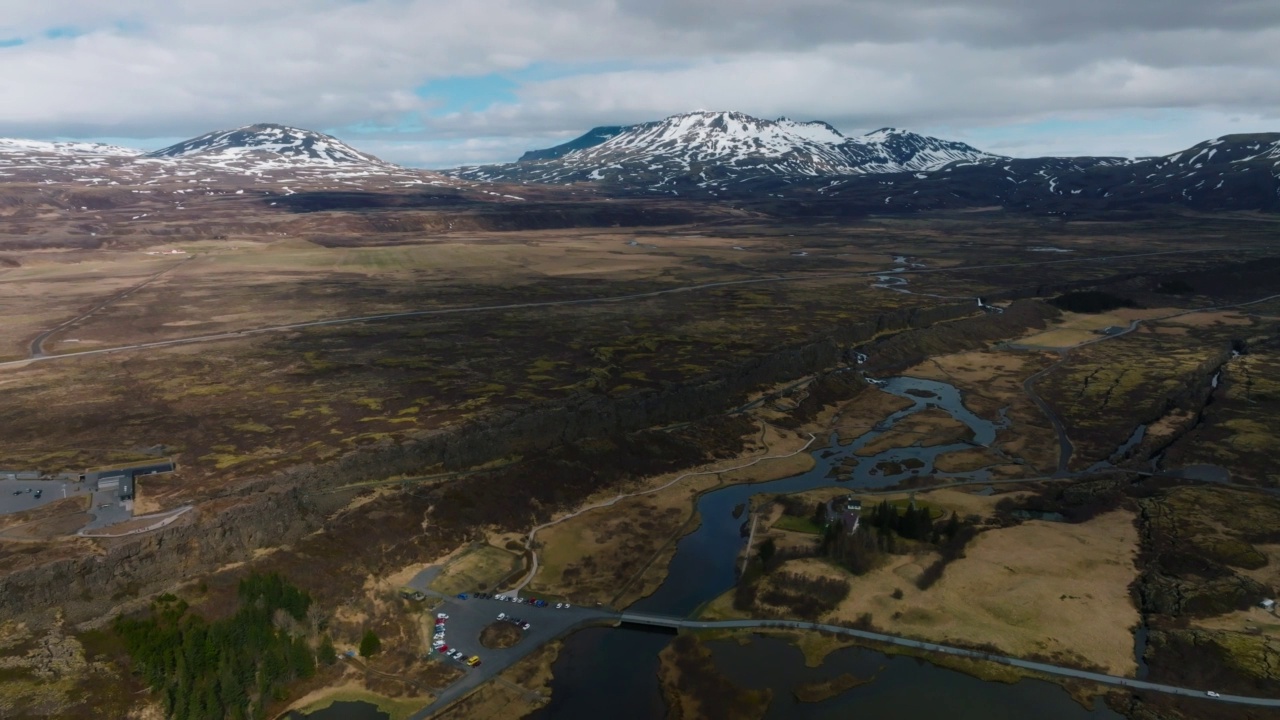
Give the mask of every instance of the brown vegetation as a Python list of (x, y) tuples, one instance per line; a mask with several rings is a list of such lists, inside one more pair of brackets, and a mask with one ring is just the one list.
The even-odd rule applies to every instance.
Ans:
[(695, 636), (686, 634), (678, 637), (660, 653), (659, 677), (670, 715), (675, 720), (690, 720), (696, 718), (736, 720), (763, 717), (771, 698), (771, 690), (751, 690), (738, 687), (726, 678), (716, 669), (709, 650)]
[(492, 624), (483, 629), (480, 636), (480, 643), (485, 647), (491, 649), (504, 649), (512, 647), (519, 643), (523, 636), (522, 631), (513, 624), (501, 621)]

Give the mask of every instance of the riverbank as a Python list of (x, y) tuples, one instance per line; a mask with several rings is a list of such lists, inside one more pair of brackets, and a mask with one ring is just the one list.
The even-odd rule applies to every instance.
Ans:
[(530, 594), (567, 598), (579, 604), (602, 603), (623, 608), (651, 593), (666, 580), (666, 569), (678, 540), (699, 527), (695, 504), (703, 494), (728, 485), (763, 482), (807, 471), (815, 462), (807, 452), (815, 442), (810, 432), (785, 430), (760, 421), (761, 430), (748, 455), (690, 471), (647, 479), (626, 493), (607, 500), (593, 498), (577, 510), (535, 532), (534, 546), (538, 553), (538, 570), (525, 587)]
[(430, 703), (431, 697), (411, 697), (391, 698), (371, 692), (358, 682), (345, 682), (343, 684), (314, 691), (298, 699), (284, 712), (277, 716), (277, 720), (301, 720), (322, 712), (339, 703), (359, 703), (375, 707), (377, 712), (385, 713), (389, 720), (404, 720), (426, 704)]

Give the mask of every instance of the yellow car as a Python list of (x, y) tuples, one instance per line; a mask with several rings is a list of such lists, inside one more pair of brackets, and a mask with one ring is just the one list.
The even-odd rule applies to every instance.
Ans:
[(478, 656), (472, 656), (468, 658), (466, 662), (469, 666), (473, 667), (477, 666), (481, 664), (481, 660)]

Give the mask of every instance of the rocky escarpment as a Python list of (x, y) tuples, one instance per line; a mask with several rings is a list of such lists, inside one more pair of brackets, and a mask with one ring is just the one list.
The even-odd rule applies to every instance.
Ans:
[(42, 561), (40, 555), (9, 556), (2, 562), (12, 570), (0, 576), (0, 618), (21, 618), (32, 625), (51, 618), (46, 613), (60, 608), (69, 622), (77, 623), (101, 617), (131, 598), (147, 595), (224, 564), (249, 560), (259, 548), (288, 544), (318, 527), (323, 518), (304, 498), (308, 470), (294, 473), (295, 487), (273, 489), (265, 482), (246, 489), (244, 495), (208, 503), (161, 530), (151, 533), (98, 541), (95, 552)]
[(260, 549), (289, 544), (326, 524), (326, 510), (316, 504), (313, 491), (365, 480), (436, 469), (453, 470), (589, 438), (624, 434), (650, 427), (694, 420), (725, 411), (755, 388), (801, 377), (841, 363), (841, 342), (864, 342), (881, 333), (912, 328), (971, 314), (976, 308), (967, 303), (916, 310), (899, 310), (859, 324), (834, 329), (830, 334), (747, 361), (723, 372), (659, 390), (618, 398), (589, 395), (502, 413), (393, 447), (356, 452), (325, 466), (300, 468), (244, 485), (228, 495), (205, 504), (172, 525), (148, 534), (97, 541), (91, 552), (59, 553), (16, 552), (0, 558), (0, 619), (22, 617), (31, 623), (39, 620), (43, 610), (62, 607), (69, 622), (81, 623), (115, 612), (126, 600), (155, 593), (219, 566), (249, 560)]

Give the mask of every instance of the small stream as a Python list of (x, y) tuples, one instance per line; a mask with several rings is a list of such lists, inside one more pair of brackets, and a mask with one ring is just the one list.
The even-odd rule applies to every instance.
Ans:
[[(826, 446), (811, 450), (815, 467), (802, 474), (763, 483), (733, 485), (704, 494), (696, 505), (702, 523), (679, 542), (666, 579), (656, 592), (631, 606), (636, 611), (685, 616), (732, 588), (737, 580), (737, 561), (744, 543), (735, 509), (759, 494), (794, 493), (832, 485), (865, 490), (891, 487), (912, 476), (933, 474), (967, 480), (989, 480), (989, 470), (953, 474), (935, 473), (934, 464), (939, 455), (993, 443), (998, 431), (1008, 423), (1003, 411), (995, 422), (978, 416), (963, 405), (960, 390), (946, 383), (905, 376), (872, 381), (885, 391), (911, 401), (911, 406), (891, 414), (868, 432), (841, 445), (833, 432)], [(855, 710), (890, 710), (932, 696), (931, 713), (943, 706), (959, 718), (1020, 717), (1057, 718), (1119, 718), (1108, 710), (1085, 711), (1054, 684), (1027, 681), (1009, 685), (986, 682), (920, 661), (852, 648), (834, 653), (820, 669), (807, 669), (797, 649), (780, 640), (758, 637), (744, 646), (732, 643), (714, 651), (722, 671), (747, 687), (776, 687), (769, 717), (846, 718)], [(656, 718), (666, 714), (656, 676), (659, 654), (673, 635), (629, 628), (583, 630), (569, 637), (553, 668), (552, 701), (533, 718)], [(866, 458), (855, 455), (911, 415), (936, 407), (968, 427), (973, 440), (929, 447), (912, 446), (889, 449)], [(869, 663), (887, 668), (877, 680), (822, 703), (800, 706), (793, 701), (788, 683), (807, 682), (815, 673), (827, 677), (845, 672), (862, 673)], [(897, 712), (880, 712), (880, 717), (915, 717)], [(857, 463), (850, 472), (844, 461), (856, 458)], [(972, 709), (956, 711), (958, 704)]]

